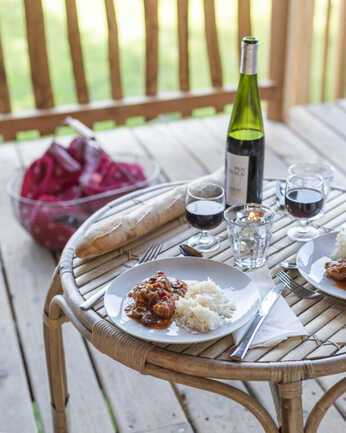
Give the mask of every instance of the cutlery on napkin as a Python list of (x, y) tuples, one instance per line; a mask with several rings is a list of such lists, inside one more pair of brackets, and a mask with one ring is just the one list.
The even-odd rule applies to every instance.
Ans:
[[(303, 336), (308, 335), (303, 325), (281, 295), (262, 323), (255, 336), (251, 344), (250, 348), (272, 346), (281, 342), (289, 337), (296, 336)], [(273, 287), (274, 283), (268, 270), (257, 270), (246, 274), (255, 282), (259, 292), (262, 300)], [(232, 333), (235, 344), (241, 343), (240, 342), (252, 323), (252, 319), (251, 321)]]

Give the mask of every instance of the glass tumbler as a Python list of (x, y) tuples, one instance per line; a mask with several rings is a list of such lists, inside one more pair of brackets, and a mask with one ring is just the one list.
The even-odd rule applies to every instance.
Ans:
[(274, 212), (267, 206), (256, 204), (247, 204), (243, 205), (234, 205), (228, 208), (224, 213), (225, 221), (226, 219), (228, 233), (232, 248), (235, 264), (242, 269), (254, 269), (263, 266), (266, 261), (266, 252), (271, 240), (273, 220), (274, 220)]

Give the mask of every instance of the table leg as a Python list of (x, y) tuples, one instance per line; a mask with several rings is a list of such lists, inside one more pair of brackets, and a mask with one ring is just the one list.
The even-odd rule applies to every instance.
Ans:
[(299, 380), (298, 382), (287, 383), (283, 383), (278, 385), (279, 389), (281, 418), (281, 433), (304, 433), (304, 425), (302, 405), (302, 384)]
[[(52, 308), (44, 312), (44, 337), (46, 356), (46, 361), (49, 379), (54, 433), (68, 433), (68, 425), (66, 412), (66, 408), (68, 400), (68, 395), (65, 362), (62, 333), (62, 325), (64, 318), (62, 311), (55, 305), (51, 303)], [(51, 296), (59, 293), (59, 277), (57, 274), (54, 279), (48, 295), (49, 299), (55, 299)]]
[(279, 387), (277, 383), (271, 383), (269, 384), (271, 392), (275, 407), (277, 418), (279, 426), (281, 426), (281, 408), (280, 403), (281, 405), (280, 398)]

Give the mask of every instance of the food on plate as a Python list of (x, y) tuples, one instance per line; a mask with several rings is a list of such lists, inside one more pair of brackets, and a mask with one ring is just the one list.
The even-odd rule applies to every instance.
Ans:
[(344, 284), (346, 289), (346, 228), (343, 228), (338, 234), (336, 238), (336, 249), (333, 255), (333, 260), (329, 261), (325, 263), (325, 274), (327, 278), (333, 279), (337, 283), (342, 284), (341, 288), (345, 288), (343, 286)]
[(346, 260), (338, 260), (336, 261), (330, 261), (325, 264), (326, 273), (326, 277), (330, 278), (336, 281), (346, 281)]
[(187, 291), (184, 297), (178, 298), (175, 304), (175, 319), (177, 324), (182, 327), (205, 333), (213, 330), (221, 326), (225, 318), (231, 318), (235, 308), (234, 304), (224, 295), (220, 287), (212, 280), (209, 279), (204, 281), (187, 281)]
[(341, 260), (342, 259), (346, 260), (346, 227), (345, 227), (337, 234), (336, 241), (336, 249), (333, 255), (333, 258), (337, 260)]
[(136, 285), (128, 294), (125, 304), (125, 313), (131, 318), (146, 327), (160, 329), (167, 329), (174, 320), (180, 326), (187, 329), (204, 333), (211, 331), (219, 327), (223, 323), (224, 319), (231, 318), (235, 308), (234, 304), (224, 295), (222, 290), (214, 281), (210, 279), (202, 281), (183, 281), (178, 279), (167, 277), (164, 273), (160, 271)]
[[(182, 185), (175, 188), (167, 193), (161, 195), (136, 208), (126, 215), (120, 215), (115, 214), (92, 225), (76, 245), (76, 255), (81, 258), (86, 258), (96, 256), (119, 247), (182, 215), (185, 210), (185, 198), (187, 189), (187, 185)], [(224, 176), (223, 170), (221, 169), (210, 175), (198, 179), (193, 182), (210, 181), (222, 181)]]
[(131, 318), (137, 321), (147, 327), (161, 329), (165, 329), (171, 324), (175, 310), (175, 301), (186, 294), (187, 286), (184, 281), (168, 278), (162, 271), (157, 273), (141, 282), (136, 285), (134, 289), (129, 292), (127, 298), (127, 304), (125, 308), (126, 314)]

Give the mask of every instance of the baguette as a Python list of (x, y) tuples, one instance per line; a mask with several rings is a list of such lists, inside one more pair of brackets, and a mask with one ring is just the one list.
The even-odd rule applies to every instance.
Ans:
[[(76, 248), (76, 255), (81, 258), (88, 258), (100, 255), (126, 244), (148, 233), (158, 227), (173, 220), (183, 214), (185, 210), (185, 198), (187, 189), (187, 185), (182, 185), (156, 198), (152, 203), (148, 203), (137, 207), (129, 213), (121, 216), (113, 215), (113, 216), (95, 223), (88, 229), (83, 238), (78, 241)], [(197, 184), (203, 181), (223, 183), (224, 179), (224, 172), (222, 168), (210, 175), (205, 176), (191, 182), (191, 184)]]

